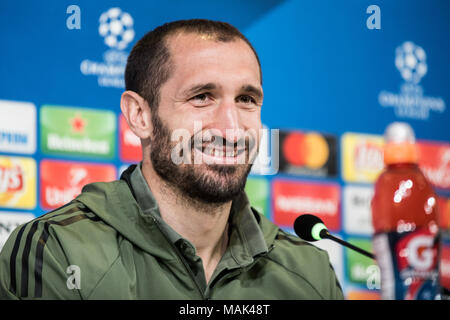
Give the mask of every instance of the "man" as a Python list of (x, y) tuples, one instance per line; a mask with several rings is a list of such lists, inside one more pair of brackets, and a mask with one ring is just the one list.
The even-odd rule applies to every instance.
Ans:
[(327, 253), (280, 230), (251, 207), (243, 190), (259, 144), (260, 115), (263, 98), (261, 71), (259, 60), (253, 47), (237, 29), (226, 23), (203, 20), (189, 20), (169, 23), (157, 28), (143, 37), (134, 47), (128, 59), (125, 76), (127, 90), (122, 94), (121, 109), (131, 129), (142, 141), (143, 158), (142, 164), (130, 166), (116, 182), (85, 185), (81, 195), (66, 205), (16, 229), (5, 245), (0, 257), (0, 299), (30, 298), (59, 299), (343, 299), (340, 286), (330, 265)]

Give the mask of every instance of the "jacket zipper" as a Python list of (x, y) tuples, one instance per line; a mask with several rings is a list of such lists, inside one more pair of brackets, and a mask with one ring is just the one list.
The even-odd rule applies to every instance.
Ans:
[(164, 237), (170, 245), (174, 251), (175, 251), (178, 258), (185, 268), (190, 276), (202, 298), (203, 299), (207, 299), (196, 281), (193, 273), (189, 266), (185, 260), (179, 252), (175, 245), (168, 239), (167, 238), (164, 233), (161, 229), (156, 219), (152, 217), (152, 219), (160, 232), (164, 235)]

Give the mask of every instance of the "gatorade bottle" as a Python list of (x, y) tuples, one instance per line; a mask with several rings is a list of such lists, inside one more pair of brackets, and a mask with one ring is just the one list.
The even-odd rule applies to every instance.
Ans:
[(418, 167), (418, 151), (415, 144), (415, 137), (412, 128), (406, 123), (395, 122), (388, 126), (385, 132), (385, 143), (384, 156), (385, 168), (376, 182), (374, 195), (371, 203), (373, 225), (375, 233), (373, 239), (373, 248), (381, 274), (381, 299), (412, 300), (426, 300), (437, 299), (439, 294), (438, 263), (438, 245), (437, 198), (430, 184)]

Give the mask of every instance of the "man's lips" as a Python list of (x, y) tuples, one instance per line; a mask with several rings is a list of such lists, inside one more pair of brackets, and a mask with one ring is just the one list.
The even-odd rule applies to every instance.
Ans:
[(243, 164), (247, 163), (247, 159), (254, 148), (253, 137), (245, 136), (237, 137), (233, 135), (233, 139), (228, 139), (220, 135), (215, 135), (208, 131), (206, 133), (202, 133), (191, 137), (191, 150), (193, 157), (194, 164), (206, 163), (207, 164)]
[(225, 146), (215, 145), (214, 143), (210, 143), (208, 144), (204, 144), (197, 146), (194, 145), (194, 148), (203, 154), (209, 156), (213, 157), (226, 158), (235, 158), (240, 156), (246, 151), (246, 147), (245, 146), (241, 147), (233, 146)]

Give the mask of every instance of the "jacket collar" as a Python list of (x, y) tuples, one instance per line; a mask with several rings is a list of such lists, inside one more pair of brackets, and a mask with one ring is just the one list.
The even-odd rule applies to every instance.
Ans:
[[(135, 192), (132, 188), (130, 177), (137, 165), (131, 165), (122, 175), (120, 180), (107, 183), (102, 182), (89, 184), (84, 187), (81, 194), (75, 199), (81, 202), (124, 237), (146, 252), (164, 259), (170, 260), (176, 258), (176, 250), (168, 250), (171, 241), (164, 235), (158, 222), (153, 215), (144, 212), (140, 207), (135, 198)], [(237, 266), (247, 265), (253, 261), (256, 256), (267, 252), (273, 242), (278, 231), (278, 228), (251, 208), (246, 194), (243, 192), (233, 200), (230, 215), (231, 228), (229, 249)], [(152, 196), (154, 203), (154, 210), (158, 208), (156, 202)]]
[(133, 165), (133, 171), (122, 178), (126, 180), (133, 194), (135, 199), (138, 204), (144, 215), (151, 215), (156, 221), (167, 238), (174, 244), (182, 238), (180, 234), (179, 234), (162, 219), (160, 212), (159, 207), (145, 179), (141, 170), (141, 164), (137, 165)]

